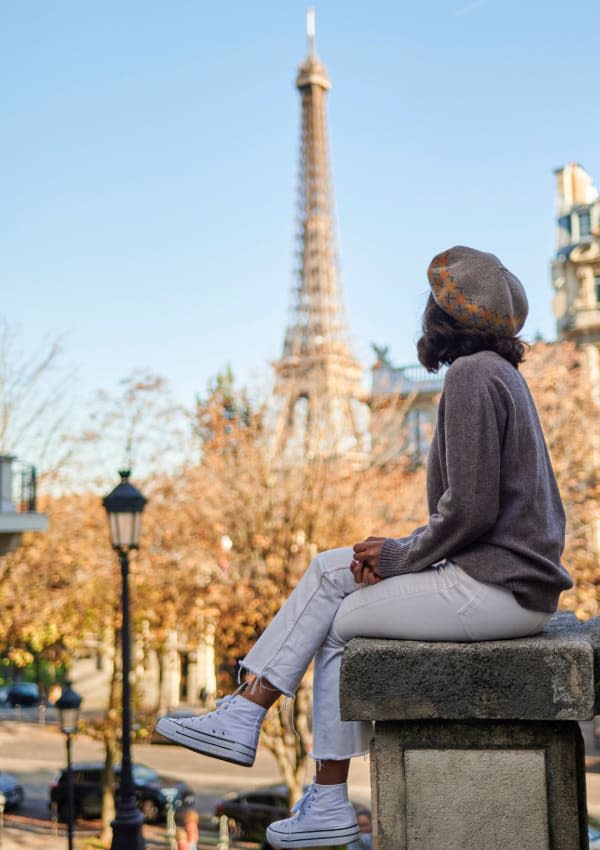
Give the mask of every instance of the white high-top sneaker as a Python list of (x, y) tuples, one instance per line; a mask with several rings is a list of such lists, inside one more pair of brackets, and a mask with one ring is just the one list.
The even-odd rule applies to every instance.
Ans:
[(299, 802), (292, 809), (293, 816), (273, 823), (267, 829), (267, 841), (275, 848), (306, 848), (335, 846), (347, 844), (356, 839), (360, 833), (354, 808), (348, 799), (347, 784), (325, 785), (313, 783)]
[(173, 742), (200, 753), (222, 760), (249, 767), (254, 763), (261, 725), (266, 709), (238, 695), (231, 695), (217, 701), (217, 707), (215, 711), (200, 716), (182, 717), (165, 717), (160, 719), (156, 725), (156, 730), (163, 736)]

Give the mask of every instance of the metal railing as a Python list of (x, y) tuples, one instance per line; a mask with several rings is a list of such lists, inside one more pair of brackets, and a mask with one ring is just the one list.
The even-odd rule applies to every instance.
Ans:
[(18, 468), (19, 480), (17, 485), (18, 491), (17, 507), (19, 511), (35, 512), (37, 500), (37, 476), (36, 467), (32, 465), (20, 463)]

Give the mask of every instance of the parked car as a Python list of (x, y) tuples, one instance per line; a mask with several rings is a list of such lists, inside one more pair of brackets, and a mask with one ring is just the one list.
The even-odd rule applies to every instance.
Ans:
[[(154, 822), (164, 816), (167, 803), (167, 792), (175, 790), (174, 803), (176, 807), (193, 805), (194, 795), (192, 791), (185, 783), (167, 780), (159, 775), (155, 770), (140, 764), (133, 764), (133, 777), (138, 805), (147, 822)], [(72, 767), (73, 777), (75, 818), (97, 818), (101, 816), (103, 762), (76, 763)], [(50, 807), (56, 809), (59, 820), (63, 821), (67, 820), (67, 769), (63, 768), (50, 786)], [(115, 773), (115, 786), (117, 789), (120, 773), (120, 764), (114, 767)]]
[(214, 811), (216, 817), (226, 815), (229, 820), (230, 833), (233, 838), (251, 841), (264, 841), (267, 826), (276, 820), (287, 817), (289, 813), (287, 787), (283, 784), (276, 784), (238, 793), (234, 792), (227, 795), (216, 803)]
[(23, 787), (13, 775), (5, 772), (0, 772), (0, 793), (4, 794), (5, 802), (5, 810), (18, 809), (22, 803), (25, 796)]
[(6, 697), (6, 702), (13, 707), (18, 706), (38, 706), (42, 701), (41, 695), (37, 684), (29, 682), (19, 682), (11, 685), (8, 690)]

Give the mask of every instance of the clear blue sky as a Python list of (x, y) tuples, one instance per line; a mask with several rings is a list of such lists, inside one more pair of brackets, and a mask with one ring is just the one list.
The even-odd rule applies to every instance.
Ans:
[[(304, 1), (196, 2), (45, 0), (41, 2), (3, 2), (0, 8), (0, 172), (0, 311), (23, 330), (26, 347), (33, 348), (40, 337), (65, 334), (67, 361), (77, 367), (81, 392), (112, 385), (135, 367), (148, 367), (170, 378), (179, 400), (190, 401), (228, 361), (243, 382), (252, 382), (280, 352), (290, 294), (299, 122), (295, 72), (306, 51)], [(457, 242), (494, 251), (526, 283), (532, 307), (525, 333), (554, 336), (549, 265), (553, 249), (554, 168), (576, 159), (600, 181), (600, 115), (597, 109), (600, 3), (508, 0), (432, 0), (424, 2), (316, 0), (317, 50), (330, 72), (329, 121), (344, 287), (355, 351), (367, 367), (372, 361), (369, 341), (390, 345), (395, 362), (414, 362), (414, 343), (427, 288), (425, 270), (432, 254)]]

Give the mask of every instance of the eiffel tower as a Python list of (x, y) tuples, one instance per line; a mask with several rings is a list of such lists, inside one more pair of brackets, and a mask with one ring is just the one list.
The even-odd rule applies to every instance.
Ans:
[(316, 56), (315, 45), (314, 12), (310, 9), (307, 17), (308, 57), (299, 67), (296, 84), (300, 94), (302, 114), (298, 195), (296, 266), (290, 319), (285, 334), (282, 356), (275, 364), (275, 394), (279, 402), (275, 446), (279, 453), (296, 454), (306, 458), (327, 457), (351, 454), (363, 455), (367, 416), (362, 379), (362, 368), (351, 352), (348, 329), (339, 277), (333, 197), (329, 160), (326, 118), (326, 95), (331, 86), (326, 69)]

